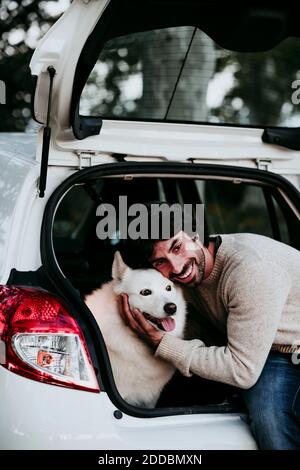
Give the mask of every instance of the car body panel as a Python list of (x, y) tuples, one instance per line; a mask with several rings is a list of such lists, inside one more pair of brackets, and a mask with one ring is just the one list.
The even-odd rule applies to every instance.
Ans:
[(109, 0), (95, 0), (87, 2), (80, 0), (74, 0), (65, 12), (40, 41), (32, 57), (30, 64), (31, 71), (37, 78), (37, 82), (34, 100), (34, 112), (36, 120), (41, 123), (45, 124), (46, 122), (48, 99), (49, 77), (47, 71), (47, 67), (53, 65), (56, 71), (54, 83), (53, 104), (53, 111), (56, 117), (56, 129), (64, 132), (69, 126), (69, 111), (75, 70), (79, 56), (88, 36), (93, 29), (103, 11), (109, 2)]
[[(21, 223), (22, 219), (20, 216), (23, 212), (16, 208), (21, 202), (21, 193), (24, 187), (25, 182), (29, 180), (31, 174), (35, 172), (37, 164), (35, 160), (36, 144), (36, 136), (12, 133), (13, 134), (0, 134), (0, 172), (1, 176), (0, 195), (1, 202), (0, 211), (0, 280), (2, 275), (6, 283), (7, 277), (6, 263), (9, 257), (9, 252), (14, 243), (12, 243), (13, 235), (20, 235), (19, 229), (17, 232), (13, 225), (14, 218)], [(26, 204), (28, 199), (25, 199)]]
[(17, 156), (18, 158), (22, 159), (35, 161), (36, 157), (36, 153), (37, 137), (36, 133), (7, 132), (5, 133), (0, 133), (0, 163), (4, 160), (11, 160), (12, 158)]
[(82, 166), (91, 166), (112, 161), (114, 153), (126, 155), (128, 160), (182, 162), (193, 159), (195, 163), (210, 163), (234, 165), (243, 167), (267, 169), (291, 179), (291, 181), (300, 189), (300, 152), (264, 144), (261, 139), (262, 130), (251, 128), (186, 124), (155, 123), (145, 122), (111, 121), (104, 120), (100, 136), (92, 136), (80, 141), (76, 140), (65, 142), (61, 140), (56, 141), (52, 148), (50, 164), (77, 166), (80, 154), (82, 158)]
[(0, 449), (29, 449), (33, 450), (44, 449), (99, 449), (178, 449), (256, 449), (256, 445), (247, 425), (239, 414), (210, 414), (184, 415), (143, 419), (123, 415), (119, 420), (113, 415), (116, 409), (104, 391), (99, 394), (79, 391), (41, 383), (21, 377), (0, 367)]
[(3, 133), (0, 137), (0, 172), (1, 176), (0, 195), (1, 201), (0, 216), (0, 283), (5, 284), (12, 268), (22, 271), (37, 270), (41, 265), (41, 260), (39, 247), (40, 243), (40, 234), (41, 224), (46, 203), (53, 190), (75, 170), (62, 167), (51, 167), (49, 171), (48, 186), (49, 190), (44, 199), (38, 198), (38, 183), (40, 167), (35, 158), (37, 135), (14, 133), (9, 134)]

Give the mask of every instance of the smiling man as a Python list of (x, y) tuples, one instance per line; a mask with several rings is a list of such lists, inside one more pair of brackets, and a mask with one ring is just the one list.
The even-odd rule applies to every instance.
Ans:
[(155, 355), (169, 361), (186, 377), (195, 374), (207, 379), (227, 383), (241, 388), (249, 413), (252, 431), (261, 449), (300, 449), (299, 395), (300, 383), (300, 369), (293, 361), (300, 342), (300, 252), (284, 244), (263, 236), (251, 234), (240, 234), (220, 235), (202, 243), (197, 236), (191, 237), (181, 230), (169, 239), (155, 240), (140, 240), (135, 243), (139, 256), (145, 256), (153, 267), (171, 280), (184, 287), (188, 299), (202, 316), (209, 320), (212, 326), (227, 336), (227, 344), (223, 346), (206, 346), (201, 339), (201, 330), (196, 339), (190, 340), (179, 339), (159, 330), (146, 321), (142, 313), (138, 311), (131, 312), (125, 295), (120, 300), (120, 309), (124, 319), (132, 329), (153, 347)]

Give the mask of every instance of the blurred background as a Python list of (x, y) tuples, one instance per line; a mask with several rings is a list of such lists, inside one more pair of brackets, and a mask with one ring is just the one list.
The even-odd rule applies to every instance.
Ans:
[[(239, 53), (221, 48), (203, 32), (190, 26), (177, 27), (131, 34), (109, 40), (100, 53), (99, 58), (88, 79), (80, 99), (80, 114), (116, 119), (147, 119), (218, 123), (259, 126), (300, 126), (300, 106), (293, 106), (291, 99), (293, 81), (300, 79), (300, 38), (288, 38), (271, 51), (260, 53)], [(33, 83), (29, 68), (30, 59), (39, 40), (70, 4), (70, 0), (41, 1), (37, 0), (2, 0), (0, 4), (0, 78), (6, 85), (6, 104), (0, 106), (0, 131), (35, 131), (38, 125), (31, 118), (31, 95)]]
[(35, 130), (35, 125), (31, 118), (31, 94), (33, 83), (30, 73), (29, 64), (32, 54), (41, 36), (43, 36), (50, 27), (70, 4), (70, 0), (55, 0), (51, 1), (29, 0), (14, 1), (8, 0), (0, 0), (0, 78), (6, 85), (6, 104), (0, 106), (0, 132), (7, 131), (14, 131)]

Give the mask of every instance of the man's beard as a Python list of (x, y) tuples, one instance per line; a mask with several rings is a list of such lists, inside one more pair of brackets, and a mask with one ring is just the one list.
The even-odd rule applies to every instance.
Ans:
[(204, 279), (205, 273), (205, 269), (206, 265), (204, 253), (202, 249), (200, 248), (197, 252), (198, 256), (197, 257), (198, 261), (196, 263), (196, 268), (198, 268), (198, 275), (194, 281), (193, 281), (189, 284), (187, 284), (187, 287), (193, 288), (199, 286), (202, 282)]
[(180, 274), (180, 275), (184, 273), (188, 268), (190, 266), (191, 262), (193, 262), (198, 270), (198, 274), (195, 279), (196, 280), (193, 280), (189, 283), (180, 282), (180, 281), (176, 279), (176, 275), (171, 275), (169, 280), (173, 280), (176, 284), (176, 282), (184, 287), (191, 288), (193, 288), (199, 285), (200, 285), (204, 278), (205, 272), (206, 263), (205, 262), (205, 256), (202, 248), (199, 248), (196, 252), (194, 257), (186, 263)]

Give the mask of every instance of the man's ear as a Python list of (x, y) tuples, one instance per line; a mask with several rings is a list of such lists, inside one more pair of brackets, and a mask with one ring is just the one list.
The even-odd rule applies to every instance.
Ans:
[(126, 271), (131, 269), (125, 264), (123, 260), (121, 255), (119, 251), (116, 251), (114, 256), (114, 260), (112, 266), (112, 277), (114, 280), (121, 281), (123, 278)]

